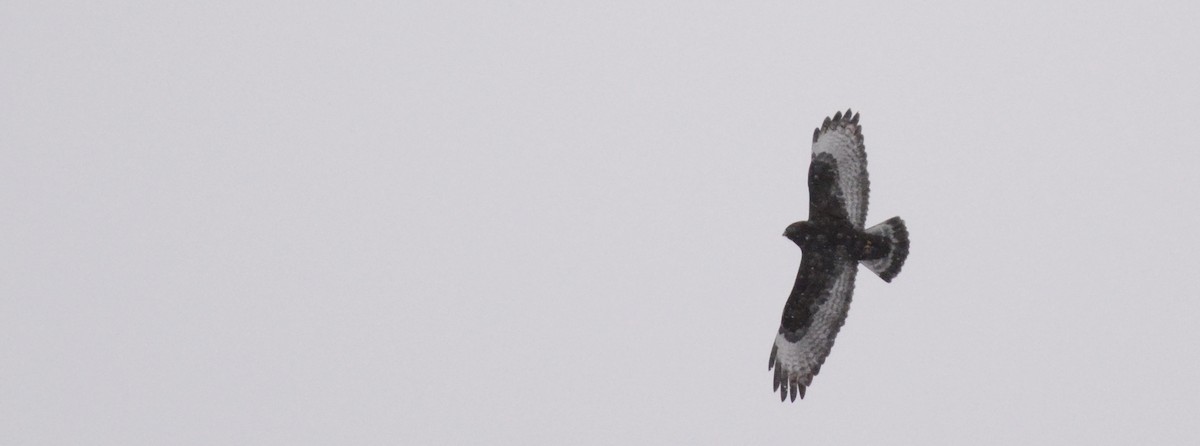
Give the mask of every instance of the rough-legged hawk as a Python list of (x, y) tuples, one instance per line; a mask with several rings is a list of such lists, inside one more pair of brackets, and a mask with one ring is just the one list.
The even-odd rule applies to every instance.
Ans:
[(821, 127), (815, 130), (808, 179), (810, 204), (808, 221), (796, 222), (787, 227), (783, 235), (802, 248), (802, 259), (793, 289), (784, 307), (781, 324), (770, 354), (769, 369), (774, 369), (774, 386), (783, 401), (789, 396), (793, 402), (798, 394), (802, 398), (832, 348), (836, 335), (846, 319), (859, 262), (889, 283), (898, 274), (909, 252), (908, 232), (903, 221), (897, 216), (864, 230), (868, 204), (869, 183), (866, 167), (866, 154), (858, 115), (848, 110), (825, 119)]

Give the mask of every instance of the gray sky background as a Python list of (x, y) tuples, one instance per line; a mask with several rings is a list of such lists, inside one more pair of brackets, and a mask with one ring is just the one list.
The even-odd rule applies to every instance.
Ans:
[[(1200, 9), (1195, 2), (1028, 2), (997, 5), (800, 2), (352, 2), (324, 5), (283, 2), (5, 2), (0, 13), (0, 444), (1189, 444), (1200, 440), (1200, 231), (1200, 125)], [(868, 224), (900, 214), (912, 230), (912, 254), (898, 280), (888, 285), (862, 269), (848, 323), (803, 403), (779, 404), (766, 360), (801, 254), (781, 230), (807, 215), (806, 174), (812, 128), (847, 106), (862, 111), (873, 191)]]

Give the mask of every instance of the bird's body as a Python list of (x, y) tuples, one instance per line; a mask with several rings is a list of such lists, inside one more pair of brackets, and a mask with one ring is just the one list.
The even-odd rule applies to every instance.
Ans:
[(865, 149), (857, 115), (848, 110), (845, 114), (837, 113), (814, 132), (812, 157), (808, 179), (810, 201), (809, 220), (790, 224), (783, 234), (802, 249), (803, 256), (793, 289), (785, 305), (780, 327), (770, 357), (770, 367), (775, 370), (775, 389), (781, 392), (781, 399), (803, 397), (814, 376), (819, 372), (848, 313), (858, 264), (862, 263), (889, 283), (899, 272), (908, 254), (909, 245), (907, 229), (898, 216), (870, 228), (863, 229), (867, 209), (869, 185), (866, 169)]

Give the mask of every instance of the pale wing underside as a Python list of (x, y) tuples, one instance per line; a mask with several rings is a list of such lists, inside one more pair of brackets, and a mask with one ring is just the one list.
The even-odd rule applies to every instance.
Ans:
[(809, 322), (798, 332), (778, 333), (771, 353), (769, 368), (775, 369), (775, 388), (781, 392), (781, 401), (790, 395), (793, 402), (798, 394), (802, 397), (831, 350), (836, 336), (847, 317), (852, 296), (857, 268), (856, 262), (848, 260), (838, 260), (828, 286), (810, 303), (814, 308)]
[(830, 153), (837, 161), (837, 183), (843, 197), (847, 215), (852, 225), (857, 229), (863, 229), (868, 207), (869, 181), (866, 166), (866, 156), (863, 136), (858, 121), (858, 115), (848, 110), (844, 116), (840, 111), (832, 118), (826, 118), (821, 127), (815, 130), (813, 140), (813, 156), (823, 153)]

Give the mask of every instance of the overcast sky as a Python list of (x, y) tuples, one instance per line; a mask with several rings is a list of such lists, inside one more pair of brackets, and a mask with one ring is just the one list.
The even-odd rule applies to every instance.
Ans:
[[(989, 5), (807, 2), (351, 2), (323, 5), (282, 2), (2, 2), (0, 14), (0, 445), (425, 444), (657, 445), (662, 444), (1191, 444), (1200, 441), (1200, 186), (1200, 9), (1195, 2), (1032, 2)], [(890, 285), (861, 268), (849, 319), (805, 400), (780, 405), (766, 361), (802, 252), (779, 234), (789, 223), (807, 218), (806, 173), (813, 127), (847, 106), (862, 112), (872, 189), (868, 226), (898, 214), (908, 222), (913, 248), (902, 274)]]

